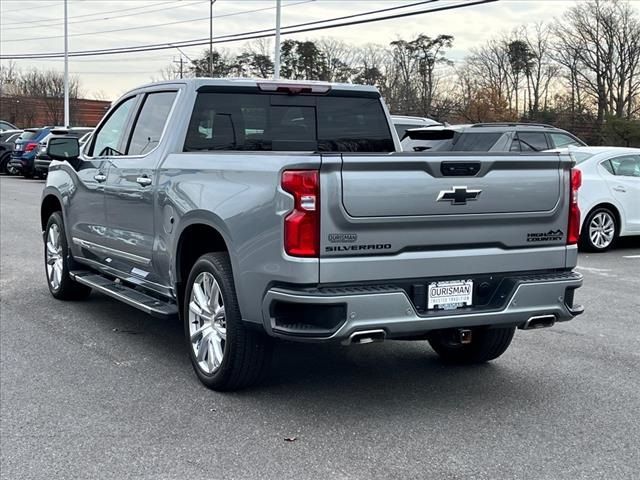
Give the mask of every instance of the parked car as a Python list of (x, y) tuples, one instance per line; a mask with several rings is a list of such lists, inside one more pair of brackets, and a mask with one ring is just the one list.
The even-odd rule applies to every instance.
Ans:
[(47, 136), (55, 127), (45, 127), (43, 128), (29, 128), (25, 129), (15, 142), (9, 163), (10, 167), (15, 169), (26, 178), (33, 178), (36, 173), (34, 162), (38, 149), (39, 142)]
[(51, 160), (46, 153), (48, 142), (51, 138), (58, 136), (70, 136), (78, 138), (81, 145), (84, 144), (83, 139), (86, 140), (90, 135), (94, 128), (84, 127), (72, 127), (67, 129), (54, 129), (43, 139), (39, 143), (36, 156), (34, 162), (35, 174), (38, 176), (43, 177), (47, 175), (49, 166)]
[(612, 247), (619, 236), (640, 235), (640, 148), (608, 147), (581, 147), (569, 149), (577, 163), (577, 168), (582, 171), (583, 183), (579, 198), (579, 206), (582, 218), (581, 229), (581, 245), (584, 249), (595, 252), (603, 252)]
[[(403, 150), (408, 151), (420, 151), (424, 150), (435, 151), (494, 152), (533, 152), (575, 146), (586, 146), (584, 142), (567, 131), (545, 124), (519, 123), (481, 123), (469, 125), (440, 127), (430, 127), (408, 130), (403, 141)], [(420, 141), (432, 142), (438, 140), (438, 144), (420, 144)]]
[(6, 130), (1, 132), (0, 133), (0, 173), (3, 173), (13, 175), (18, 173), (13, 167), (9, 166), (9, 162), (13, 148), (15, 142), (22, 132), (22, 130)]
[(443, 124), (435, 120), (425, 117), (392, 115), (391, 118), (399, 138), (402, 139), (407, 130), (410, 129), (429, 126), (441, 126)]
[(17, 127), (9, 122), (2, 120), (0, 120), (0, 132), (6, 131), (9, 130), (18, 130), (18, 127)]
[(272, 337), (304, 342), (362, 344), (391, 339), (426, 340), (447, 363), (482, 363), (499, 357), (509, 347), (516, 328), (533, 329), (572, 319), (584, 309), (574, 303), (574, 291), (582, 285), (582, 276), (575, 271), (579, 225), (577, 198), (581, 175), (569, 154), (548, 153), (474, 156), (471, 160), (456, 155), (396, 154), (401, 148), (378, 90), (371, 86), (240, 79), (187, 79), (147, 85), (126, 93), (107, 114), (81, 152), (76, 138), (53, 137), (47, 145), (51, 162), (41, 205), (46, 281), (53, 298), (80, 299), (94, 289), (157, 317), (181, 316), (192, 367), (203, 384), (217, 390), (237, 389), (257, 381), (268, 368)]

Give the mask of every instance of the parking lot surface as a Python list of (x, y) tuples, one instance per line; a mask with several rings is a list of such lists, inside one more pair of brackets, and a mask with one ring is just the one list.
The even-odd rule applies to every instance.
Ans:
[(510, 349), (494, 363), (471, 367), (444, 367), (425, 342), (396, 342), (352, 347), (278, 344), (269, 376), (262, 386), (237, 393), (221, 394), (206, 390), (192, 373), (179, 322), (159, 321), (95, 292), (87, 301), (66, 303), (52, 299), (45, 282), (39, 215), (42, 181), (0, 177), (0, 296), (0, 479), (133, 479), (278, 478), (587, 479), (638, 479), (640, 474), (640, 244), (635, 238), (604, 254), (580, 254), (579, 271), (585, 275), (585, 286), (577, 292), (577, 301), (586, 305), (586, 313), (570, 322), (540, 331), (518, 331)]

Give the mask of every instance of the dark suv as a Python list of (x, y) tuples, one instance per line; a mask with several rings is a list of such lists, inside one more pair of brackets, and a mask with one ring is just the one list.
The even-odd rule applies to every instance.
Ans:
[(46, 127), (42, 128), (27, 128), (15, 142), (8, 166), (20, 172), (26, 178), (34, 178), (35, 172), (34, 160), (38, 150), (39, 142), (45, 138), (51, 131), (55, 127)]
[(444, 127), (432, 126), (408, 130), (402, 140), (403, 151), (452, 151), (475, 152), (532, 152), (549, 150), (571, 146), (586, 146), (584, 142), (567, 131), (545, 124), (513, 123), (481, 123), (469, 125), (458, 125)]

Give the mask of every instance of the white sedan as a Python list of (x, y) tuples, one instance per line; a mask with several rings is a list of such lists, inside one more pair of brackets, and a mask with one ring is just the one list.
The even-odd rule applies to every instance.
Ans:
[(577, 162), (577, 168), (582, 171), (582, 186), (579, 191), (579, 206), (582, 218), (581, 231), (581, 246), (589, 251), (603, 252), (612, 246), (618, 236), (640, 235), (640, 148), (606, 147), (576, 147), (569, 150)]

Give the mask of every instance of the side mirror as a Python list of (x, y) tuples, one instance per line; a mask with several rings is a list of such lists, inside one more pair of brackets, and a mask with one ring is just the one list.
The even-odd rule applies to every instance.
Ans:
[(61, 137), (57, 138), (51, 138), (48, 142), (46, 154), (52, 159), (57, 160), (74, 160), (78, 158), (80, 150), (78, 139), (73, 137)]

